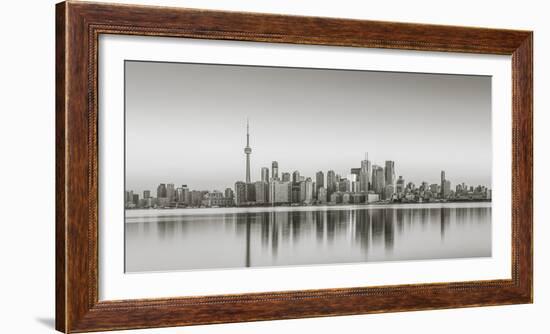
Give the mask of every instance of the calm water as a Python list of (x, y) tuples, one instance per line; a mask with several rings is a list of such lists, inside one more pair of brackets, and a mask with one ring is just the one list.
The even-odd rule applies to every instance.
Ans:
[(491, 203), (463, 203), (459, 204), (427, 204), (339, 207), (262, 208), (147, 210), (130, 210), (126, 212), (125, 236), (126, 240), (126, 271), (131, 272), (272, 266), (344, 263), (383, 261), (479, 257), (491, 257)]

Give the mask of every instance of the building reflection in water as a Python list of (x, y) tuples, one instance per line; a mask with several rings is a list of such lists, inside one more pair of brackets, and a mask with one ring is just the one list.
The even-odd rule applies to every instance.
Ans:
[[(329, 263), (413, 259), (415, 253), (419, 254), (417, 258), (426, 258), (430, 254), (429, 258), (460, 257), (458, 244), (468, 245), (468, 232), (489, 246), (480, 245), (479, 249), (490, 249), (490, 231), (491, 207), (465, 207), (417, 208), (392, 206), (372, 208), (351, 208), (311, 210), (250, 212), (201, 215), (166, 216), (141, 218), (140, 223), (126, 223), (127, 262), (136, 264), (143, 269), (139, 259), (132, 253), (132, 249), (154, 252), (156, 247), (162, 247), (165, 262), (174, 258), (174, 264), (170, 263), (170, 268), (175, 267), (187, 268), (186, 259), (196, 255), (191, 261), (195, 267), (201, 267), (200, 262), (214, 263), (212, 267), (226, 267)], [(237, 257), (237, 249), (241, 249), (241, 260), (234, 259), (224, 266), (224, 257)], [(190, 249), (191, 245), (196, 248), (204, 247), (204, 251)], [(216, 255), (220, 260), (206, 258)], [(219, 253), (211, 250), (220, 246)], [(486, 254), (480, 251), (480, 256), (491, 255)], [(153, 262), (151, 266), (158, 270)]]

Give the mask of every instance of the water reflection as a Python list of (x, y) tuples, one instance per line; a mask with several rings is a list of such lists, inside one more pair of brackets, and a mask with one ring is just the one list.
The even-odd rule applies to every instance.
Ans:
[(126, 271), (154, 271), (286, 265), (324, 264), (350, 262), (449, 258), (491, 256), (491, 208), (488, 204), (477, 207), (446, 206), (438, 207), (362, 207), (299, 211), (280, 211), (190, 214), (183, 210), (177, 214), (140, 217), (129, 212), (127, 216), (126, 233)]

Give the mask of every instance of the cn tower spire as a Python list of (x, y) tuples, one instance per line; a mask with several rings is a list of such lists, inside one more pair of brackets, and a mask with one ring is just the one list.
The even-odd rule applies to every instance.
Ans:
[(250, 170), (250, 155), (252, 151), (249, 144), (250, 144), (249, 139), (249, 121), (247, 116), (247, 132), (246, 134), (247, 138), (246, 147), (244, 148), (244, 152), (246, 156), (246, 183), (251, 183)]

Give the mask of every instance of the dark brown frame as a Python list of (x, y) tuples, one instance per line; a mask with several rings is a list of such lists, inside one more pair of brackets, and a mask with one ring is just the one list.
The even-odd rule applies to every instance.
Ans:
[[(532, 245), (532, 181), (533, 143), (532, 139), (533, 81), (533, 34), (529, 31), (491, 29), (308, 17), (273, 15), (174, 8), (120, 5), (66, 1), (56, 6), (56, 329), (65, 332), (93, 331), (311, 317), (527, 303), (532, 303), (533, 262)], [(114, 301), (98, 301), (97, 214), (98, 210), (97, 159), (97, 80), (98, 38), (99, 34), (114, 34), (289, 43), (374, 48), (512, 55), (512, 67), (513, 158), (512, 165), (512, 278), (499, 280), (297, 291), (194, 297)]]

